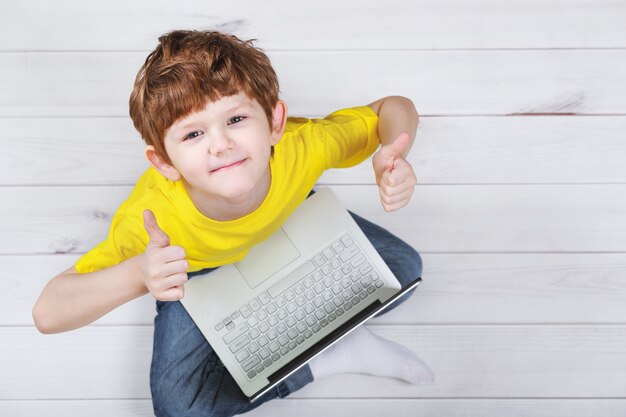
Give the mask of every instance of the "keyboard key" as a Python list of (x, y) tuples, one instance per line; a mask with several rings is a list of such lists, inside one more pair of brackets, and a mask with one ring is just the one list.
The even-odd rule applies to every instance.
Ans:
[(363, 275), (365, 275), (366, 274), (372, 270), (372, 266), (368, 263), (364, 263), (366, 264), (360, 266), (359, 268), (359, 272)]
[(331, 248), (327, 248), (322, 251), (325, 258), (330, 261), (330, 260), (334, 258), (335, 254), (332, 250)]
[(249, 327), (246, 323), (242, 323), (229, 333), (223, 336), (223, 339), (226, 344), (229, 344), (240, 336), (247, 332), (249, 328)]
[(355, 245), (356, 246), (352, 246), (339, 255), (339, 260), (340, 258), (341, 262), (345, 263), (352, 258), (358, 254), (360, 254), (360, 249)]
[(301, 307), (306, 303), (306, 299), (302, 296), (301, 296), (296, 299), (296, 304), (299, 306), (297, 307)]
[(255, 298), (248, 303), (248, 305), (252, 310), (253, 311), (258, 311), (261, 307), (261, 305), (259, 301)]
[(235, 311), (237, 312), (232, 313), (230, 317), (234, 321), (240, 317), (240, 315), (239, 311)]
[(253, 367), (260, 363), (261, 361), (258, 355), (253, 355), (247, 360), (242, 364), (242, 368), (247, 372), (248, 371)]
[(248, 350), (250, 353), (254, 353), (258, 351), (259, 349), (259, 345), (257, 343), (253, 342), (249, 345), (248, 346)]
[(281, 346), (285, 346), (289, 341), (288, 337), (286, 335), (282, 335), (278, 338), (278, 342)]
[[(270, 352), (268, 348), (264, 348), (260, 350), (259, 354), (262, 359), (265, 359), (269, 357), (270, 356)], [(266, 365), (264, 366), (268, 366), (270, 365)]]
[(233, 354), (237, 352), (242, 348), (247, 345), (250, 341), (249, 337), (246, 335), (242, 335), (239, 339), (235, 340), (232, 344), (229, 345), (229, 348)]
[(269, 342), (269, 338), (268, 340), (267, 336), (263, 335), (258, 338), (257, 342), (261, 347), (266, 346)]
[(224, 324), (221, 322), (220, 322), (215, 326), (215, 330), (218, 331), (219, 331), (224, 328)]
[(273, 353), (278, 351), (280, 347), (276, 341), (272, 341), (268, 346), (271, 352)]
[(247, 373), (248, 378), (252, 379), (253, 378), (255, 377), (257, 373), (256, 372), (255, 370), (251, 370), (251, 371)]
[(282, 348), (281, 349), (280, 351), (281, 355), (286, 355), (289, 351), (289, 350), (286, 346)]
[(271, 303), (271, 299), (268, 293), (266, 292), (262, 292), (264, 293), (259, 294), (258, 298), (263, 305), (267, 305), (270, 301)]
[(341, 238), (341, 242), (345, 245), (344, 246), (348, 247), (354, 244), (354, 242), (350, 235), (346, 235)]
[(322, 255), (323, 254), (318, 254), (313, 257), (313, 259), (315, 263), (318, 267), (320, 267), (325, 264), (326, 261)]
[(365, 257), (361, 254), (359, 254), (359, 255), (350, 260), (350, 262), (351, 266), (355, 268), (362, 264), (363, 262), (367, 262), (366, 261)]
[(240, 309), (240, 312), (243, 318), (245, 318), (249, 317), (252, 313), (251, 309), (246, 305)]
[(251, 338), (254, 339), (258, 338), (260, 335), (260, 333), (258, 329), (254, 328), (252, 329), (251, 329), (249, 333), (248, 333)]
[(245, 348), (235, 355), (235, 356), (238, 362), (242, 362), (250, 356), (250, 354)]
[(334, 242), (333, 242), (331, 246), (332, 246), (333, 250), (338, 254), (344, 250), (344, 248), (342, 244), (338, 241)]
[(297, 345), (295, 341), (292, 341), (286, 346), (291, 350), (295, 349)]
[(265, 368), (263, 364), (262, 363), (256, 367), (255, 370), (258, 373), (262, 372)]
[(265, 311), (270, 315), (274, 313), (277, 309), (277, 308), (272, 302), (265, 307)]
[(277, 283), (272, 286), (267, 292), (274, 298), (281, 294), (285, 290), (289, 288), (289, 287), (315, 270), (315, 266), (312, 261), (308, 261), (287, 275)]

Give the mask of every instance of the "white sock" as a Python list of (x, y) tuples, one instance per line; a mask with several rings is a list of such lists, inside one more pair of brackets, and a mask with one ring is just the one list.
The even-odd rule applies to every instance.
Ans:
[(416, 385), (432, 384), (434, 380), (434, 374), (426, 364), (413, 352), (404, 346), (376, 335), (364, 326), (360, 326), (344, 338), (309, 362), (314, 379), (329, 375), (340, 373), (360, 373), (378, 376), (383, 376), (401, 379)]

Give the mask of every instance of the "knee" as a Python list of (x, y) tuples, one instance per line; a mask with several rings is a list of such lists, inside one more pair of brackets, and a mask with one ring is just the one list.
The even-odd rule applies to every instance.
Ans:
[(421, 256), (414, 248), (403, 242), (397, 249), (397, 257), (393, 260), (397, 263), (395, 266), (396, 271), (393, 271), (403, 286), (421, 276), (423, 271), (423, 264)]

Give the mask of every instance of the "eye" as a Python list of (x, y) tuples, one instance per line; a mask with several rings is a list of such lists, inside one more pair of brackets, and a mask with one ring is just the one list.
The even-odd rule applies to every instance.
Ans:
[(193, 139), (199, 136), (202, 133), (199, 131), (194, 131), (192, 132), (186, 136), (183, 140), (192, 139)]
[(246, 118), (244, 117), (246, 116), (236, 116), (228, 120), (230, 121), (228, 122), (233, 122), (228, 124), (234, 124), (239, 122)]

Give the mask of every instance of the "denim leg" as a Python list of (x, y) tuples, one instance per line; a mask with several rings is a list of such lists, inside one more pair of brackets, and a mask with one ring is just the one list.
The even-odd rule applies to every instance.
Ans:
[[(243, 394), (230, 374), (224, 366), (180, 302), (165, 302), (157, 301), (157, 314), (154, 325), (154, 339), (153, 354), (150, 375), (150, 381), (154, 413), (158, 417), (230, 416), (252, 410), (270, 399), (286, 396), (311, 382), (313, 378), (308, 365), (302, 368), (252, 404)], [(190, 278), (207, 270), (189, 274)]]

